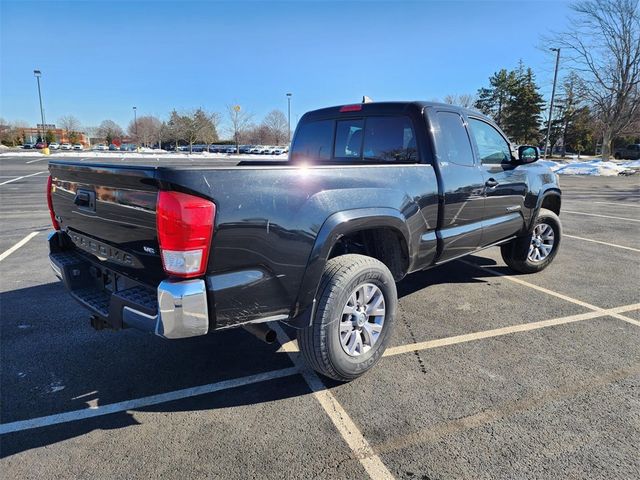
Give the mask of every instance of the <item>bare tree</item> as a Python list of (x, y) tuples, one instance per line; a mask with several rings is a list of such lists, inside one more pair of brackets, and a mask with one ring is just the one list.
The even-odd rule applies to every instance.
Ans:
[(476, 97), (471, 94), (461, 94), (459, 95), (455, 94), (451, 94), (444, 97), (444, 103), (459, 106), (465, 108), (473, 108), (476, 101)]
[(272, 110), (264, 119), (262, 123), (267, 129), (269, 133), (269, 143), (276, 145), (281, 145), (288, 137), (288, 123), (286, 115), (281, 110)]
[(123, 135), (123, 131), (121, 127), (115, 122), (111, 120), (104, 120), (96, 130), (96, 134), (98, 138), (104, 139), (107, 144), (111, 144), (115, 138), (119, 138)]
[(556, 46), (562, 48), (564, 60), (581, 76), (582, 94), (587, 98), (603, 128), (602, 141), (602, 159), (607, 160), (611, 153), (611, 143), (614, 138), (624, 132), (637, 117), (640, 106), (640, 14), (637, 0), (588, 0), (576, 2), (572, 5), (573, 15), (568, 31), (557, 34), (552, 38)]
[(59, 127), (65, 131), (65, 136), (67, 141), (71, 141), (70, 139), (72, 132), (78, 132), (81, 128), (81, 123), (77, 118), (72, 115), (66, 115), (59, 118), (57, 123)]
[(24, 121), (16, 121), (8, 122), (4, 119), (0, 119), (0, 143), (8, 145), (15, 146), (24, 142), (25, 140), (25, 134), (24, 130), (28, 127), (28, 123)]
[(240, 105), (227, 105), (227, 113), (230, 133), (233, 135), (233, 139), (236, 145), (236, 153), (239, 153), (240, 136), (246, 129), (250, 122), (253, 115), (242, 110)]
[(138, 142), (145, 146), (149, 146), (159, 140), (159, 133), (162, 123), (156, 116), (143, 116), (138, 118), (137, 119), (137, 126), (135, 121), (131, 121), (128, 126), (127, 131), (129, 136), (135, 137), (137, 128), (137, 137)]

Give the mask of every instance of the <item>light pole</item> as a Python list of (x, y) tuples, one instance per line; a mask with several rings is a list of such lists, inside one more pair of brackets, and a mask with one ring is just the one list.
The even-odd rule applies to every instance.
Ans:
[(560, 48), (550, 48), (550, 50), (556, 52), (556, 59), (554, 76), (552, 92), (551, 100), (549, 110), (548, 121), (548, 125), (546, 138), (545, 145), (545, 149), (543, 158), (546, 159), (547, 157), (547, 151), (550, 146), (550, 138), (552, 115), (556, 86), (558, 70), (560, 54)]
[(39, 101), (40, 109), (41, 113), (42, 131), (41, 141), (45, 143), (45, 129), (44, 112), (42, 104), (42, 101), (40, 83), (41, 71), (39, 70), (34, 70), (34, 76), (36, 77), (38, 89)]
[(288, 106), (288, 143), (290, 146), (291, 140), (291, 101), (292, 93), (287, 93), (286, 96), (287, 96)]
[(134, 118), (134, 126), (135, 132), (136, 148), (138, 145), (138, 139), (137, 120), (137, 107), (135, 106), (133, 106)]

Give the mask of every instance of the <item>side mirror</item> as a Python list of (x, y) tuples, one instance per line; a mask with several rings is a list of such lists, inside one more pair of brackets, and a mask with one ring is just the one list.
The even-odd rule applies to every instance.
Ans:
[(518, 147), (518, 159), (520, 163), (525, 164), (533, 163), (539, 159), (539, 151), (537, 147), (527, 145), (523, 145)]

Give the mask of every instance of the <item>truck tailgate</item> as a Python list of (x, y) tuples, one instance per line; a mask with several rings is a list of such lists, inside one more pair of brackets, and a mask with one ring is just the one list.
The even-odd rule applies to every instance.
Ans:
[(62, 230), (68, 233), (76, 248), (98, 259), (105, 267), (155, 287), (166, 276), (162, 267), (156, 229), (156, 202), (158, 189), (155, 177), (155, 168), (147, 166), (120, 166), (96, 164), (88, 165), (76, 162), (51, 161), (49, 167), (52, 179), (52, 203), (54, 212)]

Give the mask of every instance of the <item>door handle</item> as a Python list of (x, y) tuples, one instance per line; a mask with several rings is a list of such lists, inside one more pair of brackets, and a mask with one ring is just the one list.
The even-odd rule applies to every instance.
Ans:
[(494, 188), (498, 186), (499, 184), (499, 182), (492, 178), (490, 178), (485, 182), (485, 186), (489, 188)]

